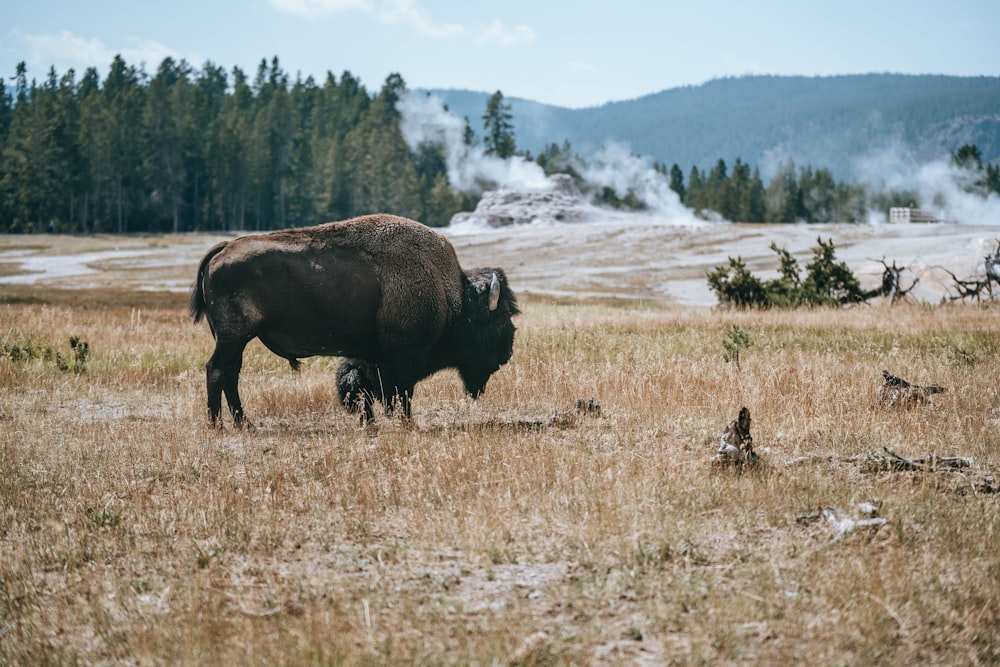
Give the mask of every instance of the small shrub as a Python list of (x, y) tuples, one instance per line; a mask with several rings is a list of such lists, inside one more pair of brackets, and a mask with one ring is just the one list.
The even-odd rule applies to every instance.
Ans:
[(68, 357), (62, 352), (48, 345), (40, 344), (30, 340), (18, 342), (3, 341), (0, 345), (0, 357), (8, 357), (14, 364), (22, 366), (35, 361), (51, 364), (61, 371), (68, 372), (81, 373), (85, 371), (90, 355), (89, 343), (81, 340), (79, 336), (71, 336), (69, 340), (71, 350)]
[(86, 365), (90, 355), (89, 342), (81, 340), (79, 336), (73, 335), (69, 340), (72, 352), (72, 357), (70, 369), (77, 373), (82, 372), (86, 369)]
[(724, 351), (723, 356), (725, 363), (735, 362), (737, 368), (740, 368), (740, 359), (741, 351), (752, 346), (752, 341), (748, 332), (737, 324), (733, 324), (726, 330), (723, 342)]
[(728, 267), (718, 266), (708, 274), (708, 280), (709, 286), (723, 305), (745, 309), (767, 307), (768, 303), (765, 287), (761, 280), (748, 271), (741, 257), (734, 258), (730, 257)]
[(865, 295), (857, 279), (844, 262), (836, 262), (835, 249), (832, 239), (825, 243), (818, 237), (818, 246), (813, 249), (813, 259), (806, 267), (807, 276), (802, 285), (804, 302), (809, 305), (839, 305), (864, 301)]
[(722, 306), (745, 309), (752, 308), (794, 308), (802, 306), (830, 306), (863, 301), (870, 296), (862, 290), (859, 282), (845, 263), (836, 261), (833, 239), (826, 242), (818, 238), (812, 261), (806, 265), (806, 275), (803, 280), (800, 276), (798, 262), (788, 251), (773, 244), (769, 247), (779, 255), (779, 277), (769, 281), (763, 281), (749, 272), (741, 258), (729, 258), (729, 266), (720, 265), (708, 274), (708, 284)]

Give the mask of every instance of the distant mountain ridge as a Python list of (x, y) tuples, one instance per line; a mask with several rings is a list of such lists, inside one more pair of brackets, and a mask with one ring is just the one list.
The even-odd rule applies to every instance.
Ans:
[[(891, 148), (916, 161), (929, 161), (949, 155), (965, 143), (977, 145), (986, 164), (1000, 160), (1000, 77), (963, 77), (935, 75), (866, 74), (819, 77), (779, 76), (751, 76), (716, 79), (701, 85), (669, 89), (634, 99), (580, 109), (570, 109), (507, 96), (512, 112), (517, 148), (537, 154), (545, 145), (569, 140), (575, 152), (589, 159), (602, 144), (618, 141), (631, 151), (668, 165), (678, 164), (686, 175), (693, 164), (708, 171), (721, 157), (730, 167), (737, 157), (760, 169), (765, 178), (790, 157), (798, 166), (827, 167), (840, 179), (855, 180), (860, 157)], [(456, 116), (468, 118), (475, 133), (482, 135), (482, 116), (491, 92), (435, 89), (427, 90), (442, 100)]]

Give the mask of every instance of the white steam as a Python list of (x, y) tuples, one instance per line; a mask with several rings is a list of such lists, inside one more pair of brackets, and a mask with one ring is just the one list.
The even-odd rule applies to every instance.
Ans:
[[(449, 183), (456, 189), (477, 194), (487, 189), (542, 190), (550, 188), (551, 184), (540, 165), (517, 156), (505, 160), (486, 154), (482, 145), (469, 145), (464, 142), (465, 122), (446, 110), (439, 99), (431, 95), (421, 96), (406, 93), (396, 105), (402, 117), (401, 128), (405, 141), (413, 152), (426, 145), (437, 146), (443, 150), (446, 161)], [(630, 153), (619, 144), (603, 147), (582, 175), (585, 181), (583, 189), (611, 188), (620, 199), (632, 193), (648, 207), (647, 217), (653, 216), (684, 224), (700, 222), (690, 210), (684, 207), (664, 176), (653, 169), (648, 160)], [(622, 213), (608, 211), (608, 217), (620, 217)]]
[(401, 131), (412, 152), (425, 145), (438, 146), (444, 151), (450, 185), (462, 191), (478, 193), (487, 188), (502, 187), (536, 189), (547, 186), (547, 178), (539, 165), (516, 156), (506, 160), (487, 154), (481, 145), (469, 145), (464, 142), (465, 121), (445, 110), (440, 100), (433, 96), (420, 97), (412, 94), (406, 94), (397, 102), (397, 110), (402, 114)]
[(631, 192), (648, 207), (650, 213), (658, 216), (671, 218), (677, 222), (690, 223), (699, 222), (693, 212), (682, 204), (678, 194), (670, 188), (667, 178), (652, 167), (648, 158), (641, 157), (631, 153), (623, 145), (612, 143), (601, 148), (593, 162), (585, 169), (583, 176), (587, 183), (594, 186), (611, 188), (619, 198), (623, 198)]
[[(446, 160), (449, 183), (458, 190), (479, 194), (486, 190), (536, 191), (550, 189), (551, 183), (540, 166), (519, 156), (503, 159), (486, 154), (482, 144), (465, 144), (466, 122), (447, 111), (437, 97), (406, 94), (398, 101), (403, 136), (412, 152), (428, 145), (440, 147)], [(933, 162), (918, 162), (904, 145), (897, 141), (891, 146), (872, 151), (854, 162), (857, 179), (870, 184), (873, 189), (889, 192), (910, 191), (916, 194), (914, 204), (944, 220), (973, 225), (1000, 225), (1000, 198), (994, 192), (986, 196), (974, 181), (982, 175), (956, 166), (946, 157)], [(609, 188), (621, 199), (631, 194), (647, 206), (646, 214), (641, 216), (614, 211), (605, 211), (607, 218), (654, 219), (683, 224), (698, 224), (701, 220), (681, 203), (679, 196), (669, 186), (668, 178), (653, 168), (649, 159), (630, 153), (627, 148), (617, 144), (610, 144), (603, 147), (582, 171), (584, 193)], [(871, 210), (868, 219), (873, 223), (886, 222), (888, 211)]]
[[(897, 143), (889, 147), (870, 152), (855, 162), (855, 169), (860, 181), (869, 183), (875, 189), (881, 188), (887, 191), (913, 191), (917, 198), (913, 203), (919, 208), (932, 212), (938, 217), (947, 221), (973, 225), (1000, 225), (1000, 197), (991, 191), (986, 197), (974, 182), (984, 174), (956, 166), (947, 156), (932, 162), (919, 163), (905, 146)], [(886, 220), (887, 211), (870, 211), (869, 219), (875, 222)]]

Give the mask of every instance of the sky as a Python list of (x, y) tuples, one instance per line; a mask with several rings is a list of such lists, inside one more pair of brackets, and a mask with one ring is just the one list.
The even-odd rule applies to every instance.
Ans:
[(877, 72), (1000, 76), (1000, 3), (996, 0), (841, 0), (832, 3), (803, 0), (659, 0), (574, 1), (506, 0), (495, 2), (428, 0), (88, 0), (4, 0), (0, 18), (0, 72), (10, 82), (18, 62), (26, 62), (29, 78), (42, 82), (53, 66), (60, 77), (73, 67), (78, 76), (88, 67), (96, 67), (103, 79), (115, 54), (153, 74), (164, 57), (183, 59), (198, 69), (209, 61), (228, 70), (238, 66), (252, 78), (261, 60), (275, 57), (291, 78), (312, 76), (319, 82), (349, 70), (373, 94), (393, 72), (402, 76), (409, 88), (471, 89), (573, 108), (595, 106), (725, 77), (763, 74), (820, 76)]

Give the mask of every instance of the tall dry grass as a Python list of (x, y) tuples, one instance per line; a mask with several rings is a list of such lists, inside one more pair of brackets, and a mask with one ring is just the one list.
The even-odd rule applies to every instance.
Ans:
[[(526, 299), (512, 361), (494, 377), (480, 402), (464, 397), (456, 374), (444, 372), (418, 385), (412, 425), (384, 418), (365, 430), (335, 404), (334, 360), (310, 359), (298, 375), (256, 343), (247, 350), (241, 387), (254, 432), (206, 427), (203, 365), (212, 348), (207, 328), (191, 326), (178, 302), (134, 308), (126, 299), (83, 295), (74, 300), (0, 305), (0, 341), (26, 340), (63, 351), (74, 334), (89, 342), (91, 354), (83, 373), (66, 372), (43, 360), (0, 362), (0, 664), (327, 664), (331, 663), (560, 664), (678, 663), (987, 664), (1000, 662), (1000, 567), (997, 495), (977, 491), (970, 473), (863, 472), (857, 464), (832, 459), (786, 467), (796, 456), (853, 456), (888, 446), (903, 456), (962, 455), (994, 476), (1000, 464), (1000, 349), (996, 308), (906, 306), (794, 312), (726, 313), (635, 305), (562, 304)], [(745, 472), (713, 468), (708, 462), (726, 425), (745, 404), (763, 467)], [(882, 368), (918, 383), (939, 383), (949, 388), (930, 404), (892, 411), (875, 406)], [(878, 498), (885, 526), (849, 533), (838, 542), (825, 524), (796, 521), (826, 505), (856, 519), (858, 502)], [(724, 361), (723, 339), (733, 324), (750, 334), (738, 365)], [(599, 399), (602, 416), (572, 414), (577, 398)]]

